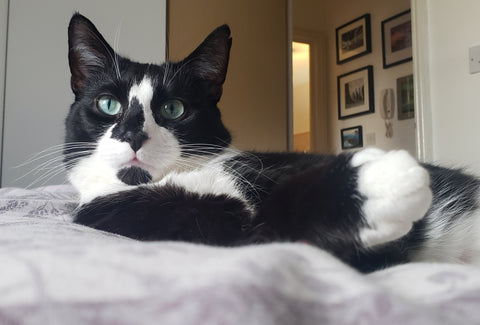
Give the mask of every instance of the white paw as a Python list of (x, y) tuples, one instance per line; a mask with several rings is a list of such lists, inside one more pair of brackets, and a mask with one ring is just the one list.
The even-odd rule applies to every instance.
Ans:
[(368, 226), (360, 230), (360, 238), (365, 246), (369, 247), (397, 239), (407, 234), (411, 229), (414, 222), (422, 218), (430, 207), (432, 200), (432, 194), (429, 186), (430, 182), (429, 172), (422, 167), (405, 150), (385, 152), (377, 149), (366, 149), (355, 154), (351, 163), (353, 167), (359, 167), (358, 180), (358, 190), (366, 199), (362, 208)]

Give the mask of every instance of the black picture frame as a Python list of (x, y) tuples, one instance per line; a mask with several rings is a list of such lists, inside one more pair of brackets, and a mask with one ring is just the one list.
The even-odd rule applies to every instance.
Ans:
[(352, 60), (372, 52), (371, 35), (370, 14), (366, 14), (349, 22), (337, 28), (336, 29), (336, 52), (337, 64), (339, 65)]
[(408, 62), (412, 60), (412, 40), (411, 17), (411, 10), (407, 10), (381, 22), (382, 38), (383, 66), (384, 69)]
[(359, 148), (363, 147), (363, 133), (362, 126), (356, 126), (352, 127), (341, 129), (341, 142), (342, 150), (345, 150)]
[(414, 93), (413, 74), (411, 74), (397, 79), (397, 102), (398, 120), (404, 120), (414, 118), (415, 114), (414, 105)]
[(374, 100), (374, 91), (373, 66), (369, 65), (342, 75), (337, 77), (337, 88), (338, 110), (338, 118), (341, 120), (350, 118), (365, 114), (374, 113), (375, 109)]

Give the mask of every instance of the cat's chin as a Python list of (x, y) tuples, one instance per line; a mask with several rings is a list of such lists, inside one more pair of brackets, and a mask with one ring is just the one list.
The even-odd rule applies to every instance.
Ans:
[(148, 183), (152, 181), (152, 177), (150, 173), (144, 169), (141, 168), (136, 166), (132, 166), (123, 168), (117, 173), (117, 177), (124, 183), (128, 185), (138, 185)]

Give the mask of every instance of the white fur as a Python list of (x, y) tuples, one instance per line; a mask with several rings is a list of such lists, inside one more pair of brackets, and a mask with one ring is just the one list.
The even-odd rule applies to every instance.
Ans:
[(231, 174), (226, 172), (223, 166), (224, 161), (231, 158), (234, 154), (229, 154), (225, 153), (207, 163), (200, 168), (189, 171), (179, 172), (173, 172), (164, 177), (162, 180), (156, 183), (152, 184), (152, 186), (162, 186), (166, 184), (176, 185), (188, 189), (189, 191), (197, 193), (201, 195), (206, 195), (210, 194), (217, 195), (224, 195), (238, 199), (248, 204), (242, 191), (238, 186), (235, 177)]
[(116, 175), (122, 163), (131, 160), (133, 153), (128, 150), (129, 146), (127, 143), (118, 141), (111, 138), (111, 132), (114, 126), (111, 126), (99, 141), (96, 149), (90, 156), (79, 161), (77, 165), (70, 170), (68, 177), (70, 182), (77, 190), (80, 194), (80, 203), (83, 204), (88, 202), (99, 196), (106, 195), (127, 189), (130, 187), (119, 180)]
[(360, 230), (360, 238), (366, 247), (370, 247), (400, 238), (410, 231), (413, 223), (424, 216), (431, 204), (432, 194), (429, 186), (430, 180), (428, 172), (422, 167), (405, 151), (391, 151), (386, 153), (377, 149), (366, 149), (355, 154), (352, 160), (352, 166), (359, 167), (358, 178), (358, 190), (366, 199), (362, 209), (368, 226)]
[(451, 207), (452, 202), (448, 200), (437, 205), (433, 211), (425, 218), (426, 226), (425, 241), (419, 249), (411, 255), (412, 260), (417, 261), (430, 261), (443, 262), (464, 263), (480, 265), (480, 212), (478, 209), (471, 213), (466, 213), (459, 217), (454, 218), (455, 222), (449, 222), (451, 218), (448, 211), (455, 211), (455, 209), (449, 210), (443, 209), (447, 206)]

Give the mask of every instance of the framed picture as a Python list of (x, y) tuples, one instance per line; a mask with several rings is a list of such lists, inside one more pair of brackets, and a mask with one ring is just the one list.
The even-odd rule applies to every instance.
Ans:
[(371, 39), (370, 14), (366, 14), (337, 28), (336, 29), (336, 44), (337, 64), (342, 64), (346, 62), (372, 52)]
[(373, 74), (373, 66), (370, 65), (337, 77), (338, 110), (338, 119), (345, 119), (374, 112), (374, 97)]
[(410, 10), (401, 13), (386, 20), (382, 21), (382, 36), (383, 58), (383, 67), (387, 68), (413, 60), (412, 59), (412, 39), (411, 16)]
[(362, 126), (356, 126), (354, 127), (353, 127), (341, 129), (341, 137), (342, 149), (350, 149), (363, 147), (363, 139)]
[(397, 79), (397, 98), (398, 116), (398, 120), (403, 120), (407, 119), (414, 118), (414, 94), (413, 75), (407, 75), (409, 76), (402, 77)]

